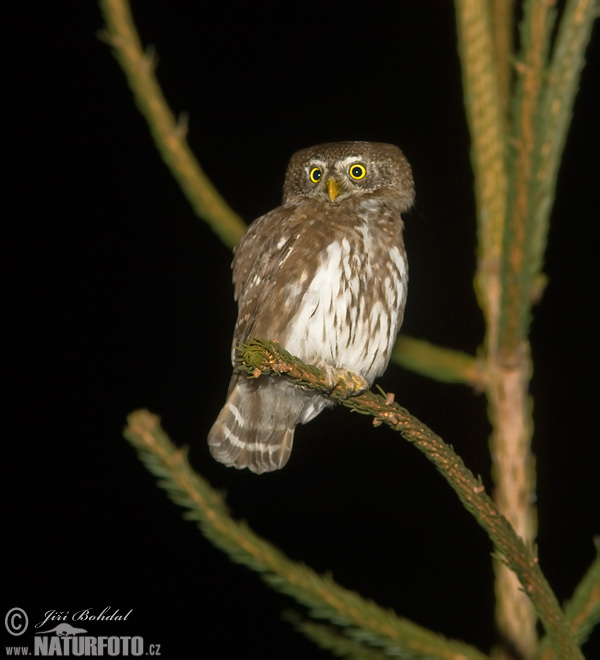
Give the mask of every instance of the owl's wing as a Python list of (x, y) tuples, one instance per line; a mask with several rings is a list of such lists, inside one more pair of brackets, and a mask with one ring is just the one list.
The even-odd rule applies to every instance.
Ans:
[(256, 287), (260, 287), (265, 278), (269, 278), (270, 271), (281, 257), (285, 255), (294, 236), (287, 236), (286, 227), (294, 224), (296, 206), (286, 205), (277, 208), (255, 220), (250, 226), (234, 250), (235, 256), (233, 262), (233, 280), (235, 287), (235, 299), (239, 301), (243, 296), (247, 295)]
[(278, 306), (284, 284), (289, 275), (284, 276), (280, 270), (298, 237), (298, 213), (296, 205), (284, 205), (273, 210), (252, 223), (236, 248), (233, 263), (233, 280), (235, 288), (235, 297), (238, 302), (239, 312), (233, 339), (234, 346), (254, 336), (272, 339), (276, 339), (269, 331), (273, 327), (267, 322), (282, 311)]

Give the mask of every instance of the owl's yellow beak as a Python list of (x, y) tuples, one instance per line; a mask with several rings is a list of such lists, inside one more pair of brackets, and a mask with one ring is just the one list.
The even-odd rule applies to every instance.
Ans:
[(339, 188), (336, 180), (331, 176), (327, 181), (327, 192), (332, 203), (333, 203), (339, 192)]

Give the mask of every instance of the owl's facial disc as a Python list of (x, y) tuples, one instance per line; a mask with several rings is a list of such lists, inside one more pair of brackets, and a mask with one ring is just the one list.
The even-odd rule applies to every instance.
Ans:
[(380, 188), (380, 178), (377, 162), (364, 161), (364, 156), (359, 153), (352, 153), (342, 158), (337, 157), (328, 159), (314, 158), (307, 159), (302, 169), (303, 174), (310, 183), (310, 194), (314, 197), (321, 199), (337, 206), (349, 198), (372, 193)]

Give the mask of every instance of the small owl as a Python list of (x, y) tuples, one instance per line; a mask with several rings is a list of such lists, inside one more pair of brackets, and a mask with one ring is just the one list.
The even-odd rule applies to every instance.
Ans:
[[(410, 165), (398, 147), (388, 144), (350, 141), (325, 144), (301, 150), (292, 156), (285, 178), (283, 204), (253, 222), (237, 246), (232, 267), (239, 312), (233, 338), (232, 362), (236, 346), (254, 337), (276, 341), (290, 353), (325, 370), (333, 386), (341, 376), (355, 394), (365, 390), (386, 369), (405, 308), (408, 274), (401, 214), (409, 210), (415, 197)], [(207, 438), (212, 456), (223, 464), (262, 473), (282, 468), (290, 457), (296, 424), (309, 422), (332, 402), (325, 395), (301, 388), (278, 376), (263, 377), (253, 380), (235, 369), (229, 387), (228, 398)]]

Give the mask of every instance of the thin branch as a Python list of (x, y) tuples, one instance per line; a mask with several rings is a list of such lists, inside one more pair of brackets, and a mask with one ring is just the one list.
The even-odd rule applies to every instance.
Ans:
[(493, 0), (491, 9), (492, 17), (491, 23), (493, 32), (494, 56), (497, 74), (498, 96), (506, 131), (508, 120), (508, 112), (511, 95), (512, 62), (513, 44), (514, 0)]
[[(582, 70), (585, 63), (585, 52), (590, 39), (594, 20), (598, 15), (600, 7), (598, 0), (568, 0), (560, 22), (557, 38), (547, 75), (547, 82), (540, 103), (540, 110), (538, 140), (534, 169), (536, 173), (535, 186), (536, 203), (532, 219), (530, 266), (534, 277), (538, 277), (542, 268), (550, 214), (555, 194), (556, 184), (559, 168)], [(532, 299), (538, 297), (534, 289)], [(536, 279), (531, 284), (535, 286)]]
[(487, 380), (486, 368), (483, 361), (466, 353), (436, 346), (428, 342), (404, 335), (400, 335), (393, 349), (391, 358), (396, 364), (436, 380), (449, 383), (459, 383), (471, 386), (478, 391), (484, 390)]
[(382, 650), (371, 647), (354, 639), (350, 639), (337, 629), (299, 616), (294, 612), (286, 612), (283, 616), (284, 620), (290, 623), (297, 631), (301, 633), (316, 645), (328, 651), (336, 657), (345, 658), (352, 660), (390, 660), (390, 655)]
[(326, 619), (341, 627), (347, 635), (374, 646), (388, 649), (392, 655), (445, 660), (485, 660), (486, 656), (474, 648), (463, 643), (449, 640), (411, 622), (401, 618), (335, 583), (330, 577), (320, 576), (303, 564), (291, 561), (282, 552), (249, 529), (245, 523), (236, 521), (229, 515), (223, 498), (201, 477), (192, 470), (185, 451), (176, 448), (162, 429), (158, 417), (141, 409), (129, 415), (124, 435), (138, 451), (140, 458), (150, 471), (160, 478), (160, 486), (164, 488), (175, 503), (187, 509), (186, 518), (196, 521), (206, 537), (233, 560), (259, 572), (265, 581), (278, 591), (292, 597), (307, 608), (315, 618)]
[(262, 340), (255, 340), (239, 347), (239, 368), (253, 377), (261, 377), (265, 374), (285, 375), (297, 384), (323, 392), (359, 413), (374, 416), (373, 425), (385, 424), (401, 433), (406, 440), (414, 444), (438, 469), (456, 493), (463, 505), (475, 518), (491, 539), (499, 557), (517, 576), (522, 587), (531, 600), (559, 656), (565, 660), (577, 658), (583, 660), (581, 652), (572, 640), (567, 622), (561, 609), (539, 566), (537, 558), (525, 545), (485, 491), (480, 479), (476, 479), (449, 445), (421, 422), (393, 401), (393, 395), (379, 395), (369, 392), (349, 398), (343, 381), (332, 391), (327, 390), (325, 375), (312, 365), (307, 365), (280, 348), (277, 344)]
[(158, 149), (163, 159), (180, 185), (197, 215), (208, 223), (227, 246), (234, 247), (245, 229), (245, 224), (238, 215), (233, 212), (206, 176), (186, 142), (187, 125), (185, 121), (176, 120), (163, 95), (154, 73), (155, 59), (150, 52), (144, 52), (131, 13), (128, 0), (99, 0), (106, 24), (102, 38), (113, 47), (114, 53), (124, 72), (138, 107), (148, 123)]
[[(584, 644), (592, 630), (600, 621), (600, 552), (575, 590), (574, 595), (565, 607), (565, 614), (570, 624), (572, 636), (579, 645)], [(558, 658), (554, 650), (546, 637), (540, 645), (538, 653), (538, 660), (554, 660)], [(597, 546), (600, 551), (600, 540), (597, 540)]]
[(532, 273), (529, 260), (531, 245), (530, 222), (535, 201), (533, 190), (535, 151), (539, 126), (537, 121), (540, 97), (544, 81), (545, 69), (552, 27), (556, 13), (549, 1), (529, 0), (525, 4), (525, 15), (521, 25), (522, 59), (517, 65), (518, 75), (513, 112), (513, 132), (509, 186), (509, 208), (503, 240), (502, 289), (499, 342), (501, 355), (510, 362), (521, 349), (528, 333), (531, 310)]
[(475, 280), (477, 296), (486, 320), (487, 331), (486, 342), (492, 349), (496, 346), (501, 292), (499, 279), (502, 241), (506, 212), (507, 177), (505, 159), (506, 152), (503, 115), (499, 95), (489, 3), (478, 0), (455, 0), (458, 36), (458, 44), (462, 67), (465, 106), (471, 135), (471, 157), (475, 179), (478, 235), (478, 269)]

